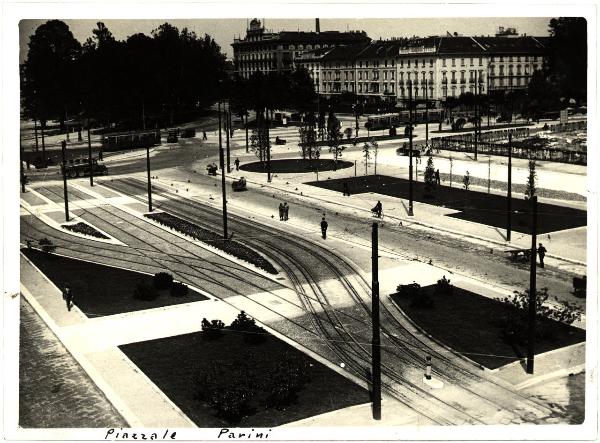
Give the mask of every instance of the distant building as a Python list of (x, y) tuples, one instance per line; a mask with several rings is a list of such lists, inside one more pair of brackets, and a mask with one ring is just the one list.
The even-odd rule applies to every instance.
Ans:
[(234, 53), (234, 73), (244, 78), (248, 78), (255, 72), (259, 71), (263, 73), (288, 71), (294, 68), (296, 59), (308, 51), (332, 48), (341, 45), (348, 45), (363, 42), (369, 42), (370, 38), (362, 31), (341, 32), (337, 31), (320, 31), (317, 18), (315, 32), (296, 32), (290, 31), (274, 32), (266, 29), (259, 19), (251, 20), (247, 29), (245, 38), (236, 38), (232, 45)]
[(541, 69), (547, 49), (548, 37), (513, 36), (512, 30), (509, 37), (468, 37), (450, 34), (446, 36), (363, 42), (352, 45), (308, 51), (296, 57), (295, 63), (306, 68), (310, 73), (318, 93), (327, 96), (345, 93), (355, 94), (362, 99), (373, 97), (380, 99), (402, 100), (409, 98), (409, 88), (412, 88), (412, 97), (416, 99), (444, 100), (448, 97), (456, 97), (465, 92), (485, 94), (493, 90), (510, 90), (526, 88), (534, 71)]

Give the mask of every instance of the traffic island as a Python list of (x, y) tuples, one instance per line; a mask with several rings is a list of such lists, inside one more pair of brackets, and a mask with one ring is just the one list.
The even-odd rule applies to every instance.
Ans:
[[(487, 368), (494, 369), (516, 361), (524, 361), (527, 351), (527, 343), (520, 337), (511, 337), (509, 321), (518, 317), (519, 313), (514, 307), (495, 299), (491, 299), (453, 285), (450, 293), (436, 289), (437, 284), (421, 287), (414, 283), (414, 290), (403, 290), (391, 296), (392, 301), (420, 328), (436, 340), (451, 348), (458, 353)], [(544, 334), (537, 334), (535, 342), (536, 355), (585, 341), (587, 331), (553, 320), (537, 316), (538, 331), (544, 331)]]
[[(333, 171), (348, 168), (354, 166), (353, 162), (344, 161), (340, 160), (336, 161), (329, 159), (285, 159), (281, 160), (270, 160), (270, 171), (272, 174), (295, 173), (301, 173), (321, 171)], [(263, 173), (268, 173), (266, 160), (265, 162), (254, 162), (241, 165), (240, 168), (243, 171)]]
[(269, 428), (370, 401), (368, 392), (332, 370), (258, 327), (255, 331), (241, 330), (232, 326), (227, 327), (215, 320), (207, 323), (216, 327), (212, 333), (200, 332), (123, 345), (119, 347), (139, 369), (179, 408), (199, 427), (228, 428), (232, 426)]
[[(435, 186), (431, 191), (425, 189), (425, 183), (413, 181), (413, 197), (414, 201), (452, 209), (457, 211), (446, 216), (504, 229), (506, 225), (506, 215), (507, 199), (504, 195), (491, 194), (462, 188), (462, 183), (457, 183), (455, 187), (440, 185)], [(394, 177), (379, 175), (362, 176), (322, 181), (312, 181), (305, 184), (323, 188), (343, 193), (346, 186), (350, 194), (375, 193), (403, 199), (409, 199), (409, 180)], [(537, 234), (542, 234), (580, 227), (587, 225), (587, 211), (574, 208), (544, 203), (538, 203)], [(524, 199), (512, 197), (512, 204), (513, 215), (512, 220), (512, 230), (524, 234), (531, 234), (531, 220), (530, 203)], [(457, 182), (461, 181), (463, 176), (454, 176)]]
[(150, 275), (73, 259), (34, 249), (22, 249), (23, 254), (60, 289), (64, 288), (65, 284), (69, 284), (74, 295), (74, 304), (88, 317), (99, 317), (205, 300), (209, 299), (189, 288), (183, 296), (180, 286), (172, 293), (171, 288), (152, 291), (154, 284), (154, 277)]
[(61, 227), (69, 231), (95, 238), (104, 239), (109, 239), (109, 237), (104, 234), (88, 224), (84, 222), (78, 222), (73, 224), (62, 224)]

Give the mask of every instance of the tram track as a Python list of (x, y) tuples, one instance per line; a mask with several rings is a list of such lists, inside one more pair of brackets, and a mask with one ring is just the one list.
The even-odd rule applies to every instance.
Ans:
[[(462, 387), (466, 383), (477, 381), (492, 385), (501, 394), (510, 392), (514, 395), (514, 391), (502, 385), (481, 376), (458, 365), (449, 358), (434, 351), (422, 340), (409, 333), (403, 327), (399, 328), (405, 336), (401, 340), (384, 326), (382, 332), (397, 348), (406, 350), (410, 355), (410, 360), (406, 361), (406, 356), (400, 356), (396, 351), (393, 356), (411, 365), (423, 367), (425, 362), (424, 355), (432, 355), (455, 372), (451, 377), (442, 372), (434, 371), (437, 376), (449, 382), (461, 381)], [(344, 285), (346, 289), (363, 308), (366, 313), (371, 313), (363, 298), (349, 281), (347, 275), (356, 275), (365, 292), (369, 294), (370, 288), (363, 276), (344, 260), (336, 260), (336, 265), (327, 259), (323, 253), (316, 254), (314, 245), (302, 239), (305, 252), (317, 256), (322, 261), (326, 262), (328, 267)], [(500, 408), (508, 406), (502, 401), (498, 403), (476, 391), (466, 388), (468, 392), (489, 404), (494, 408)], [(181, 208), (177, 209), (169, 206), (168, 210), (186, 218), (191, 218), (194, 214), (182, 213)], [(398, 322), (384, 304), (383, 312), (393, 324)], [(279, 255), (285, 253), (276, 242), (269, 244), (269, 250), (276, 250)], [(412, 348), (422, 349), (426, 348), (429, 352), (421, 355), (409, 350)], [(286, 242), (299, 244), (299, 240), (286, 236)], [(252, 242), (252, 247), (259, 249), (263, 248), (251, 238), (246, 240)], [(138, 182), (136, 186), (135, 179), (131, 185), (139, 191), (144, 191)], [(323, 292), (324, 301), (321, 305), (322, 309), (327, 310), (328, 303)], [(537, 404), (540, 413), (544, 414), (548, 410), (541, 405)], [(355, 340), (349, 331), (348, 335), (358, 346), (362, 346), (361, 342)], [(341, 262), (347, 268), (345, 272), (340, 271), (338, 267)], [(201, 205), (204, 212), (214, 210), (209, 206)], [(169, 202), (169, 196), (165, 193), (166, 199), (160, 204), (164, 206), (165, 202)], [(527, 398), (522, 396), (522, 400), (527, 401), (529, 407), (533, 406)], [(247, 220), (239, 218), (238, 222), (248, 224)], [(371, 322), (362, 320), (364, 325), (369, 326)], [(394, 368), (387, 368), (391, 374), (395, 372)], [(341, 326), (345, 328), (343, 321), (337, 321)], [(405, 384), (407, 380), (396, 380)], [(269, 251), (260, 251), (267, 255)], [(411, 343), (407, 343), (407, 339), (411, 339)], [(371, 356), (363, 349), (366, 355)], [(214, 229), (214, 224), (209, 227)], [(391, 352), (387, 348), (385, 352)]]

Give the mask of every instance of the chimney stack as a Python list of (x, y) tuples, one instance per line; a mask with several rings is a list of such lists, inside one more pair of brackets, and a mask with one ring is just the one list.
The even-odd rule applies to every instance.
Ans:
[(320, 25), (319, 18), (316, 18), (315, 21), (316, 29), (316, 33), (320, 33)]

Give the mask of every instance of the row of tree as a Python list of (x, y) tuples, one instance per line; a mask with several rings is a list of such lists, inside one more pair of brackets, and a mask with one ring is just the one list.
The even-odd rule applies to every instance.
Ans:
[(127, 127), (142, 128), (164, 123), (172, 124), (178, 113), (190, 112), (211, 104), (218, 98), (220, 84), (225, 80), (225, 56), (214, 40), (208, 34), (201, 38), (186, 28), (180, 30), (167, 22), (153, 30), (150, 36), (140, 33), (129, 36), (125, 41), (118, 41), (102, 22), (98, 22), (93, 34), (83, 45), (75, 39), (68, 26), (60, 20), (51, 20), (38, 27), (30, 38), (27, 58), (21, 68), (21, 98), (24, 117), (41, 122), (43, 128), (49, 120), (59, 121), (62, 129), (66, 120), (76, 117), (97, 121), (104, 125), (119, 124)]

